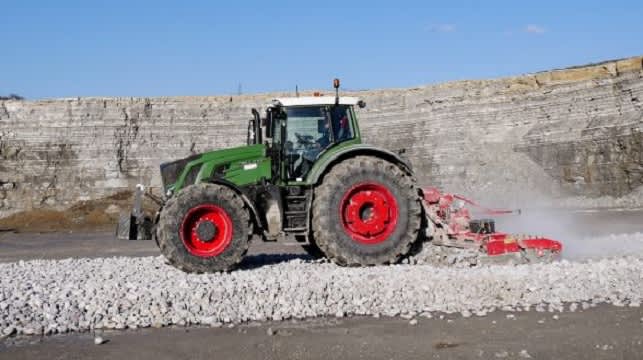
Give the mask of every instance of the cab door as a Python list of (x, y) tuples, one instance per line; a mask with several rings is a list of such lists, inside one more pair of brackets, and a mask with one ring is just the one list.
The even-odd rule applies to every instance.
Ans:
[(267, 113), (268, 121), (266, 125), (270, 130), (266, 137), (270, 137), (272, 141), (267, 155), (271, 158), (272, 170), (272, 177), (273, 183), (278, 184), (283, 183), (284, 178), (284, 149), (283, 140), (285, 135), (286, 123), (286, 115), (281, 108), (268, 108)]

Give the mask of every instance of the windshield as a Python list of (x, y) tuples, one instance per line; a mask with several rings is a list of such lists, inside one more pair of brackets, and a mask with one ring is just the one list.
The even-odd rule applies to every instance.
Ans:
[(321, 106), (303, 106), (284, 108), (287, 115), (286, 136), (284, 140), (288, 174), (289, 179), (298, 179), (304, 177), (322, 152), (333, 144), (354, 138), (351, 123), (349, 106), (342, 105), (338, 106), (323, 105)]
[(340, 142), (354, 137), (351, 124), (350, 110), (348, 106), (306, 106), (304, 107), (296, 107), (286, 108), (287, 120), (287, 126), (288, 128), (286, 142), (291, 141), (297, 148), (297, 142), (301, 143), (302, 138), (309, 140), (314, 140), (321, 145), (322, 148), (327, 147), (332, 142)]
[(286, 142), (290, 141), (298, 147), (301, 147), (302, 143), (298, 140), (302, 139), (313, 140), (323, 139), (324, 144), (327, 145), (330, 143), (330, 136), (327, 109), (324, 107), (296, 107), (286, 109), (287, 117), (287, 137)]

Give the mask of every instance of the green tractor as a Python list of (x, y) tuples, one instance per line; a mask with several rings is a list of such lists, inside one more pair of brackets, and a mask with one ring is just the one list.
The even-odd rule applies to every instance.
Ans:
[[(253, 119), (248, 122), (247, 146), (212, 151), (160, 165), (165, 195), (151, 231), (140, 231), (154, 236), (162, 253), (175, 266), (187, 272), (212, 272), (229, 270), (241, 261), (254, 236), (263, 240), (300, 244), (311, 256), (328, 258), (338, 264), (348, 266), (362, 266), (395, 263), (408, 254), (418, 240), (423, 221), (421, 199), (410, 165), (394, 152), (362, 143), (354, 106), (364, 107), (366, 103), (356, 98), (339, 96), (339, 79), (334, 81), (335, 96), (296, 97), (275, 99), (267, 108), (263, 119), (256, 109), (252, 109)], [(131, 221), (125, 227), (129, 237), (150, 220), (143, 217), (138, 200)]]

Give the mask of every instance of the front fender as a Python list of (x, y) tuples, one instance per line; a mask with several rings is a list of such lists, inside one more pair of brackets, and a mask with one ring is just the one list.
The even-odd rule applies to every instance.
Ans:
[(256, 233), (260, 233), (265, 228), (263, 218), (260, 214), (255, 205), (247, 195), (242, 189), (242, 188), (231, 182), (224, 179), (218, 178), (213, 178), (208, 181), (208, 183), (222, 185), (228, 187), (238, 194), (242, 199), (245, 204), (250, 210), (252, 219), (255, 227), (254, 230)]

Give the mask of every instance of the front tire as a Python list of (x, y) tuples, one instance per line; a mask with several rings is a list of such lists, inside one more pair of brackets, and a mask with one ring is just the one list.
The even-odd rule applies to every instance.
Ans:
[(184, 271), (196, 273), (226, 271), (230, 270), (241, 261), (249, 246), (249, 239), (252, 234), (252, 226), (247, 208), (241, 197), (234, 191), (228, 187), (215, 184), (195, 184), (185, 188), (167, 202), (161, 212), (158, 227), (158, 242), (160, 250), (172, 265)]
[(364, 156), (359, 156), (345, 160), (332, 168), (324, 177), (322, 183), (316, 188), (314, 193), (312, 226), (315, 242), (326, 256), (338, 264), (349, 266), (375, 265), (396, 263), (410, 252), (413, 245), (418, 239), (421, 226), (421, 209), (420, 198), (412, 178), (396, 165), (379, 158)]

